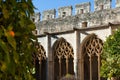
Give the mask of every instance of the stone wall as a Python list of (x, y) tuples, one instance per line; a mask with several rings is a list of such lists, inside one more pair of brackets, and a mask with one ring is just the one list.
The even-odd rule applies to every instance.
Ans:
[(67, 6), (65, 7), (60, 7), (58, 10), (58, 14), (59, 18), (64, 18), (68, 16), (72, 16), (72, 6)]
[(75, 7), (75, 13), (76, 15), (79, 14), (89, 13), (90, 12), (90, 8), (91, 6), (90, 2), (85, 2), (87, 3), (77, 4)]
[(55, 19), (56, 15), (56, 10), (54, 9), (50, 10), (47, 10), (43, 12), (42, 19), (43, 20)]
[(36, 22), (40, 21), (40, 17), (41, 15), (39, 11), (38, 13), (36, 13), (31, 16), (30, 17), (32, 21), (36, 23)]
[(120, 0), (116, 0), (116, 7), (120, 7)]
[[(56, 14), (56, 10), (55, 9), (51, 10), (44, 11), (43, 14), (43, 19), (44, 20), (40, 21), (41, 20), (35, 17), (35, 20), (33, 15), (33, 18), (35, 21), (37, 31), (37, 35), (44, 34), (44, 32), (52, 33), (55, 32), (62, 32), (70, 30), (73, 30), (73, 28), (78, 28), (78, 29), (82, 28), (86, 28), (102, 25), (110, 23), (115, 23), (120, 22), (120, 1), (118, 0), (116, 0), (117, 4), (116, 2), (116, 8), (112, 9), (111, 6), (111, 0), (95, 0), (95, 10), (94, 12), (90, 12), (90, 6), (91, 8), (90, 2), (89, 2), (78, 4), (75, 6), (75, 10), (76, 14), (74, 15), (72, 15), (72, 6), (68, 6), (59, 8), (58, 11), (58, 18), (55, 18)], [(49, 19), (48, 17), (49, 14)], [(101, 4), (98, 4), (99, 3)]]
[(111, 7), (111, 1), (113, 0), (94, 0), (95, 4), (94, 3), (95, 11), (99, 10), (108, 9), (112, 8)]

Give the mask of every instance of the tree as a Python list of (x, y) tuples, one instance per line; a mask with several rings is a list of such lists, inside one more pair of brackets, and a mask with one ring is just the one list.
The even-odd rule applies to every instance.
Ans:
[(101, 57), (102, 57), (102, 61), (101, 72), (101, 76), (111, 78), (111, 77), (115, 77), (119, 78), (120, 76), (120, 29), (118, 30), (112, 35), (110, 35), (104, 43), (103, 48), (103, 53)]
[(33, 80), (32, 74), (32, 70), (34, 67), (32, 63), (32, 54), (35, 50), (33, 40), (36, 40), (36, 38), (32, 33), (32, 32), (35, 28), (35, 27), (34, 23), (30, 20), (30, 15), (34, 13), (34, 7), (32, 1), (33, 0), (0, 0), (0, 80)]

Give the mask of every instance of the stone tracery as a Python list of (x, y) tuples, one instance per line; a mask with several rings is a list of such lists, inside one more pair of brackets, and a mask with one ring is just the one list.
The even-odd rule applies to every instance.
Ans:
[(69, 62), (69, 58), (74, 58), (73, 48), (71, 46), (64, 38), (61, 38), (57, 40), (54, 50), (56, 51), (54, 53), (55, 57), (59, 59), (59, 77), (61, 77), (61, 67), (62, 59), (65, 58), (66, 60), (66, 75), (68, 73), (69, 67), (68, 68)]
[[(36, 51), (37, 49), (36, 53), (33, 54), (34, 64), (36, 68), (37, 69), (38, 69), (36, 72), (36, 73), (38, 76), (37, 75), (38, 79), (43, 80), (41, 79), (45, 79), (46, 75), (45, 77), (45, 72), (43, 72), (46, 71), (46, 64), (45, 66), (46, 62), (46, 54), (45, 50), (41, 44), (37, 42), (35, 44)], [(42, 70), (44, 69), (44, 71)]]
[[(92, 34), (91, 33), (92, 36), (86, 41), (85, 46), (84, 44), (86, 54), (89, 56), (89, 61), (90, 69), (90, 73), (89, 77), (90, 75), (90, 80), (92, 80), (92, 67), (93, 69), (92, 64), (92, 60), (94, 57), (93, 58), (94, 55), (97, 56), (98, 62), (98, 80), (100, 80), (100, 56), (102, 52), (103, 43), (101, 39), (100, 41), (99, 37), (98, 39), (96, 35)], [(85, 55), (85, 54), (84, 53), (84, 55)]]
[(102, 50), (102, 44), (103, 46), (102, 40), (99, 39), (95, 36), (91, 38), (90, 39), (87, 43), (88, 44), (85, 44), (87, 54), (90, 56), (94, 55), (95, 53), (97, 56), (101, 54)]
[(62, 59), (62, 57), (69, 58), (71, 55), (72, 59), (74, 56), (73, 52), (73, 48), (71, 46), (64, 38), (60, 38), (58, 42), (60, 43), (57, 43), (56, 47), (55, 48), (55, 56), (59, 57), (57, 58), (61, 57)]
[(40, 65), (42, 62), (42, 60), (46, 60), (46, 53), (42, 45), (38, 43), (36, 43), (36, 45), (35, 45), (37, 50), (37, 54), (36, 52), (35, 56), (38, 60)]

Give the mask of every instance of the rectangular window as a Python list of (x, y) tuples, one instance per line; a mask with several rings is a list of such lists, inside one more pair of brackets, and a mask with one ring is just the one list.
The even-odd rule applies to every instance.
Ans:
[(51, 16), (47, 15), (47, 19), (51, 18), (49, 17)]
[(65, 17), (66, 16), (66, 12), (63, 12), (62, 15), (62, 17)]
[(80, 14), (83, 14), (84, 12), (84, 10), (82, 9), (80, 9)]
[(104, 8), (104, 6), (102, 5), (100, 5), (100, 10), (103, 10)]
[(87, 27), (87, 22), (82, 22), (82, 27)]

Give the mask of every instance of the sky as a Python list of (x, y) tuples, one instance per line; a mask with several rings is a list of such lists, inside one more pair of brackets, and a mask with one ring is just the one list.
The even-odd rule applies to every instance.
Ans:
[[(68, 6), (72, 5), (73, 7), (73, 15), (74, 13), (75, 5), (78, 4), (85, 2), (91, 2), (91, 11), (94, 11), (94, 7), (93, 9), (94, 5), (94, 0), (33, 0), (33, 2), (34, 6), (38, 9), (35, 10), (35, 12), (40, 12), (41, 13), (45, 10), (56, 9), (56, 11), (57, 11), (59, 7)], [(112, 0), (112, 7), (116, 6), (115, 5), (115, 0)]]

